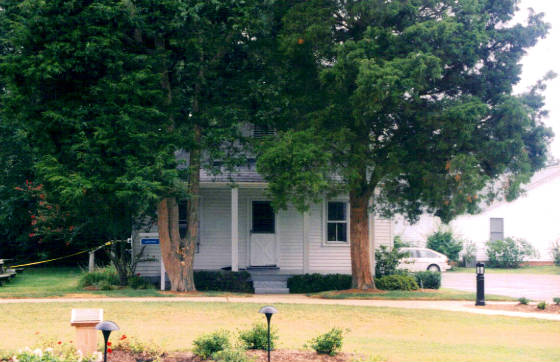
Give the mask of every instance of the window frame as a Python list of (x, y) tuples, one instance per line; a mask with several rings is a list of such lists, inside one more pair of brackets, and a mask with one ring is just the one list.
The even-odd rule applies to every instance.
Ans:
[[(490, 217), (489, 224), (489, 240), (491, 241), (500, 240), (504, 240), (505, 238), (505, 229), (504, 218), (502, 217)], [(501, 221), (501, 225), (500, 231), (493, 231), (493, 221), (495, 220), (499, 220)], [(496, 234), (501, 234), (501, 238), (493, 238), (493, 234), (494, 236)]]
[[(322, 243), (323, 246), (336, 247), (349, 247), (351, 242), (350, 237), (350, 204), (348, 199), (337, 199), (339, 198), (327, 199), (325, 198), (323, 201), (322, 214), (322, 228), (323, 232)], [(346, 205), (346, 217), (344, 221), (346, 224), (346, 235), (347, 241), (328, 241), (328, 226), (329, 222), (328, 215), (328, 203), (342, 203)], [(339, 223), (344, 222), (341, 220), (333, 220), (333, 222)]]

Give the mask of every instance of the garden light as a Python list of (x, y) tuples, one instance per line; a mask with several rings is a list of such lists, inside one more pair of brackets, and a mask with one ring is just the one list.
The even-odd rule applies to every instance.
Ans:
[(114, 322), (110, 321), (103, 321), (99, 323), (94, 327), (98, 330), (102, 331), (104, 338), (105, 343), (104, 352), (104, 362), (107, 362), (107, 347), (110, 333), (113, 331), (119, 330), (119, 328)]
[(485, 304), (484, 287), (484, 276), (485, 268), (484, 263), (477, 263), (476, 266), (477, 289), (476, 301), (475, 305), (478, 306), (484, 306)]
[(268, 335), (267, 333), (268, 339), (268, 362), (270, 362), (271, 339), (270, 334), (270, 322), (272, 315), (277, 313), (278, 312), (274, 307), (270, 306), (263, 306), (259, 311), (259, 313), (265, 314), (267, 319), (268, 329)]

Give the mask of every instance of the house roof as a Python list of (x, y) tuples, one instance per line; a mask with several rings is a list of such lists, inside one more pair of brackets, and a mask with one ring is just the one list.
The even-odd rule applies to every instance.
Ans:
[(200, 176), (200, 183), (231, 183), (248, 182), (261, 183), (265, 182), (264, 178), (256, 171), (256, 165), (251, 161), (248, 165), (240, 167), (234, 171), (230, 172), (225, 171), (217, 174), (213, 174), (207, 170), (201, 169)]

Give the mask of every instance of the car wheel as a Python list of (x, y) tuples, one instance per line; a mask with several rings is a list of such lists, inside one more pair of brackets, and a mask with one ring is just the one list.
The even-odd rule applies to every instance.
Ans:
[(427, 269), (429, 271), (435, 272), (439, 272), (440, 270), (439, 266), (435, 264), (430, 265)]

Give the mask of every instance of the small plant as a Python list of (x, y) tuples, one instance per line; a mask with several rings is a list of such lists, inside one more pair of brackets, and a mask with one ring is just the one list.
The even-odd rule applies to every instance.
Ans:
[(226, 349), (212, 354), (212, 359), (217, 362), (251, 362), (252, 360), (246, 354), (245, 350), (233, 349)]
[(555, 297), (554, 296), (553, 301), (556, 305), (560, 305), (560, 297)]
[(542, 301), (543, 302), (540, 302), (537, 304), (537, 308), (540, 310), (545, 310), (546, 308), (546, 302)]
[(530, 300), (529, 299), (525, 297), (522, 297), (518, 299), (519, 303), (523, 305), (527, 305), (528, 304)]
[(408, 257), (408, 252), (401, 252), (400, 248), (404, 245), (400, 239), (400, 237), (396, 236), (394, 242), (394, 247), (390, 249), (383, 245), (379, 246), (375, 251), (375, 277), (381, 277), (387, 275), (392, 275), (398, 273), (397, 268), (399, 264), (401, 259)]
[(558, 240), (552, 243), (551, 252), (554, 262), (555, 265), (560, 266), (560, 240)]
[(198, 338), (193, 341), (194, 346), (193, 353), (203, 359), (206, 359), (212, 356), (214, 353), (222, 351), (230, 348), (229, 334), (230, 333), (224, 330), (220, 330), (209, 334), (206, 334)]
[(441, 253), (447, 256), (451, 260), (457, 262), (459, 258), (459, 254), (463, 247), (463, 242), (454, 238), (452, 232), (448, 231), (441, 231), (441, 229), (428, 237), (426, 248), (432, 249)]
[[(263, 350), (267, 350), (268, 346), (267, 331), (267, 325), (263, 323), (259, 323), (254, 325), (250, 330), (242, 331), (240, 332), (239, 337), (242, 344), (246, 349)], [(274, 349), (275, 343), (278, 338), (276, 330), (272, 329), (271, 332), (271, 349)]]
[(463, 249), (461, 253), (461, 266), (466, 267), (471, 267), (475, 266), (476, 258), (476, 253), (477, 249), (475, 243), (471, 241), (464, 241), (463, 244)]
[(416, 281), (420, 288), (425, 289), (439, 289), (441, 286), (441, 272), (424, 271), (415, 273)]
[(336, 328), (332, 328), (330, 331), (313, 339), (309, 343), (311, 348), (313, 348), (317, 353), (322, 354), (327, 354), (333, 356), (340, 352), (342, 347), (343, 339), (343, 333), (342, 329)]
[(160, 356), (164, 353), (160, 346), (155, 345), (157, 344), (143, 342), (133, 337), (127, 337), (126, 335), (122, 334), (114, 345), (112, 350), (119, 350), (133, 354), (141, 354), (148, 359), (154, 359)]

